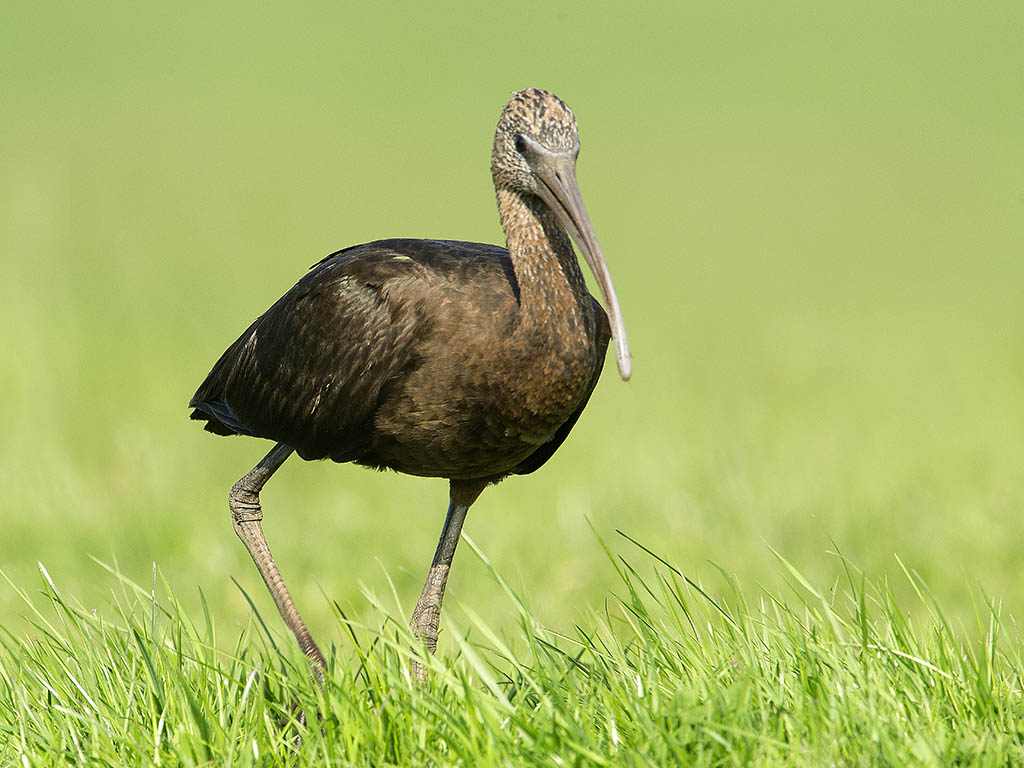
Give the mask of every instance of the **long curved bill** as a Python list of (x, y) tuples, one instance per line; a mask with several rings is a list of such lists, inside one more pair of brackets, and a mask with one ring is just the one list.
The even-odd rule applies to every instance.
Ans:
[(534, 144), (528, 159), (531, 168), (542, 183), (538, 185), (539, 196), (553, 210), (576, 244), (598, 282), (608, 312), (619, 372), (622, 380), (629, 380), (631, 373), (631, 358), (625, 328), (614, 285), (585, 207), (575, 177), (575, 153), (554, 153)]

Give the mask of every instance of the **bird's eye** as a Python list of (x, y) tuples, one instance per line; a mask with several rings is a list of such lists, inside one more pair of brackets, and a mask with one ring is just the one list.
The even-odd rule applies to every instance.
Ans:
[(524, 154), (527, 147), (527, 143), (525, 137), (521, 134), (515, 135), (514, 144), (515, 148), (520, 154)]

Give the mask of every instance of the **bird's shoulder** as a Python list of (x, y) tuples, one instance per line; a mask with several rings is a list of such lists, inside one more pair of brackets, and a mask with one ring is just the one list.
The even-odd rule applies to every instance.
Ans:
[(310, 330), (354, 331), (363, 324), (379, 332), (385, 319), (396, 329), (413, 324), (441, 322), (448, 313), (458, 318), (467, 313), (491, 318), (507, 314), (519, 298), (518, 284), (507, 250), (493, 245), (458, 241), (411, 239), (388, 239), (354, 246), (332, 253), (312, 266), (265, 314), (260, 324), (277, 326), (288, 334), (295, 325)]
[(473, 284), (484, 286), (489, 283), (514, 284), (515, 278), (508, 250), (495, 245), (471, 242), (431, 239), (411, 239), (393, 238), (352, 246), (331, 253), (313, 265), (299, 284), (342, 279), (356, 280), (368, 285), (381, 285), (393, 281), (414, 279), (424, 281)]

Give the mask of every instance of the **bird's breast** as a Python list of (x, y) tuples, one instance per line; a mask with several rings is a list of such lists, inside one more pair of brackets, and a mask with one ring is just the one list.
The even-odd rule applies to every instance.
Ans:
[(450, 477), (460, 479), (503, 476), (552, 437), (558, 428), (576, 412), (588, 394), (598, 361), (594, 317), (581, 309), (524, 318), (511, 307), (498, 315), (450, 308), (450, 322), (438, 321), (431, 330), (433, 353), (395, 387), (376, 414), (374, 462), (410, 474)]

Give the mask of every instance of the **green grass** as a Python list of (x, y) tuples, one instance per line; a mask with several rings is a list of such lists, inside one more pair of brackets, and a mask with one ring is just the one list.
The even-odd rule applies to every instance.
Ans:
[[(97, 762), (147, 763), (163, 748), (163, 764), (225, 758), (266, 762), (290, 753), (292, 699), (331, 722), (305, 733), (304, 754), (377, 762), (570, 763), (573, 753), (664, 763), (672, 748), (710, 763), (1019, 764), (1012, 717), (1019, 701), (1024, 552), (1024, 257), (1024, 83), (1021, 3), (738, 3), (437, 4), (155, 5), (103, 0), (84, 4), (8, 3), (0, 27), (0, 563), (0, 624), (4, 629), (3, 763), (95, 752)], [(579, 183), (618, 288), (634, 354), (634, 378), (625, 385), (609, 369), (571, 437), (543, 470), (485, 491), (465, 528), (509, 586), (464, 545), (450, 577), (446, 623), (431, 689), (407, 683), (402, 628), (421, 586), (448, 502), (445, 482), (290, 460), (263, 492), (266, 536), (313, 635), (333, 652), (332, 684), (321, 702), (228, 518), (227, 490), (270, 446), (254, 440), (212, 438), (187, 419), (186, 401), (222, 350), (316, 260), (336, 248), (391, 235), (501, 241), (487, 166), (494, 121), (511, 90), (532, 85), (553, 89), (576, 109), (582, 137)], [(724, 614), (669, 569), (611, 533), (618, 528), (658, 553), (712, 597)], [(45, 580), (39, 597), (37, 562), (44, 563), (63, 600)], [(610, 563), (592, 531), (610, 541)]]
[(42, 566), (42, 595), (21, 594), (37, 631), (30, 640), (7, 634), (0, 650), (0, 761), (28, 765), (398, 765), (871, 765), (1012, 765), (1024, 760), (1024, 711), (1019, 630), (994, 601), (976, 595), (976, 626), (953, 627), (919, 576), (905, 572), (927, 618), (912, 622), (884, 582), (872, 582), (839, 555), (845, 579), (819, 591), (777, 553), (778, 566), (791, 586), (782, 595), (758, 589), (749, 595), (723, 571), (716, 590), (700, 585), (644, 547), (606, 553), (617, 584), (602, 608), (588, 610), (564, 626), (545, 626), (468, 538), (466, 547), (485, 565), (519, 627), (498, 633), (465, 604), (447, 612), (445, 625), (450, 651), (431, 661), (428, 685), (417, 685), (407, 669), (413, 643), (394, 593), (385, 599), (366, 593), (375, 610), (370, 625), (348, 620), (336, 607), (326, 689), (317, 689), (296, 646), (256, 613), (242, 630), (226, 637), (209, 611), (190, 617), (156, 572), (152, 586), (140, 586), (111, 569), (121, 586), (103, 617), (69, 600)]

